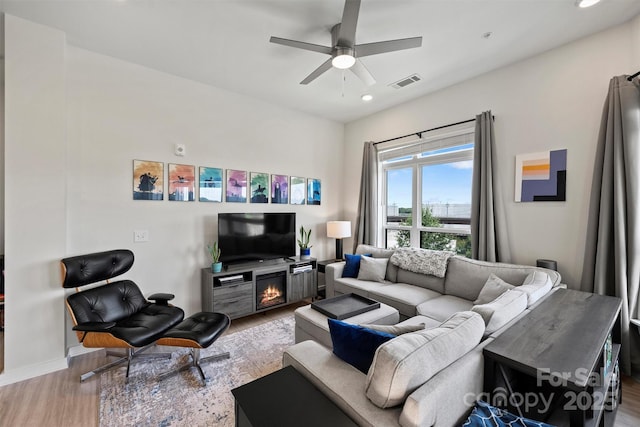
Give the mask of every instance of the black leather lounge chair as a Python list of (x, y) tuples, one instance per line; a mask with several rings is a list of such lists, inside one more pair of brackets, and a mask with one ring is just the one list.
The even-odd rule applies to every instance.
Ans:
[[(184, 317), (184, 310), (167, 304), (174, 296), (170, 294), (154, 294), (148, 298), (156, 302), (150, 302), (145, 298), (136, 284), (130, 280), (120, 280), (109, 283), (109, 280), (128, 271), (134, 263), (134, 255), (130, 250), (120, 249), (66, 258), (61, 261), (62, 273), (62, 283), (64, 288), (75, 288), (78, 292), (67, 297), (66, 302), (79, 341), (87, 348), (126, 348), (126, 356), (81, 376), (81, 382), (94, 375), (116, 367), (125, 362), (127, 363), (126, 379), (128, 379), (130, 365), (133, 357), (155, 343), (164, 333), (182, 321)], [(104, 281), (108, 283), (81, 291), (78, 288)]]

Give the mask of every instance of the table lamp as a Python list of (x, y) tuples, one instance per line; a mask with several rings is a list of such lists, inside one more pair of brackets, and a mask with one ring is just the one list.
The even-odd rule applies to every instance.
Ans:
[(343, 246), (342, 239), (347, 237), (351, 237), (351, 221), (328, 221), (327, 224), (327, 237), (336, 239), (336, 259), (342, 260), (343, 256)]

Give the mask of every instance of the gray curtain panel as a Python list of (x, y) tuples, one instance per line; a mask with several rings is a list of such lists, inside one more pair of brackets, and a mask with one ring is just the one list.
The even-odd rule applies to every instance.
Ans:
[(621, 369), (627, 374), (640, 375), (640, 333), (634, 325), (630, 325), (630, 318), (640, 318), (639, 305), (640, 270), (640, 84), (637, 78), (629, 82), (625, 76), (617, 76), (610, 81), (608, 94), (604, 107), (595, 160), (586, 239), (586, 247), (581, 287), (583, 291), (620, 297), (623, 302), (621, 313)]
[(472, 258), (480, 260), (495, 262), (510, 262), (510, 251), (508, 243), (502, 205), (498, 192), (494, 185), (497, 180), (495, 176), (495, 138), (491, 111), (487, 111), (476, 116), (474, 149), (471, 215)]
[(378, 202), (377, 197), (378, 192), (377, 188), (378, 184), (378, 152), (374, 142), (365, 142), (364, 144), (360, 193), (359, 198), (357, 219), (354, 236), (354, 243), (353, 252), (354, 254), (358, 244), (363, 244), (376, 245), (377, 229), (377, 206)]

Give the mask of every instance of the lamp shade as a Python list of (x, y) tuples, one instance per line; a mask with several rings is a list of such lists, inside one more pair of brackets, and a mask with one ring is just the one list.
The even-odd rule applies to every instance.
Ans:
[(342, 238), (351, 237), (351, 221), (328, 221), (327, 224), (327, 237), (340, 239)]

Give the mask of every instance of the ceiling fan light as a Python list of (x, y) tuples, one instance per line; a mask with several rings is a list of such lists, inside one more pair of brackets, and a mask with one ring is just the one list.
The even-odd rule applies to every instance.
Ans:
[(335, 55), (332, 60), (333, 67), (340, 69), (347, 69), (353, 66), (356, 60), (353, 54), (353, 49), (345, 48), (338, 48)]
[(585, 8), (590, 7), (600, 2), (600, 0), (576, 0), (576, 6), (577, 6), (581, 8)]

